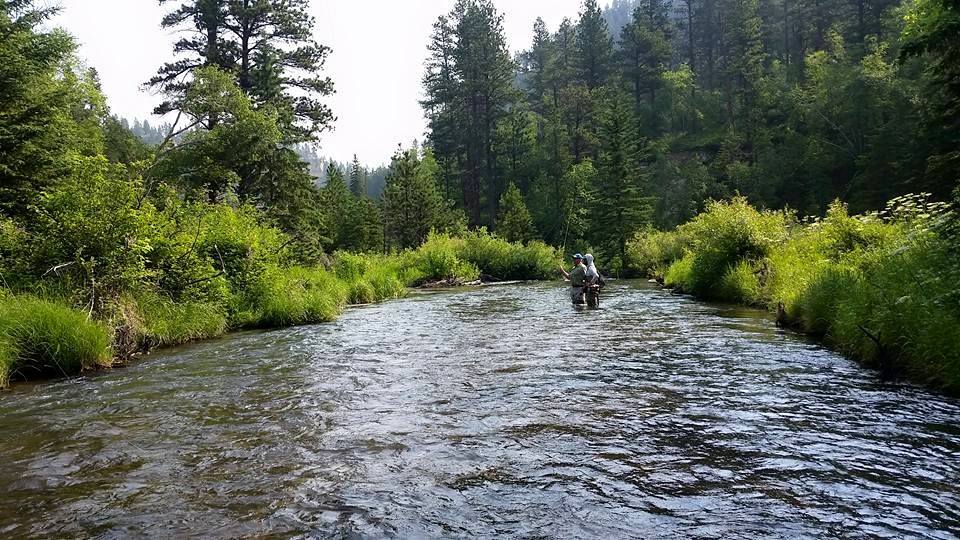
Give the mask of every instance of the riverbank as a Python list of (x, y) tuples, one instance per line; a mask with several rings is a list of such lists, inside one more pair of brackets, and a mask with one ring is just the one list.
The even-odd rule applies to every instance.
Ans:
[(960, 394), (960, 254), (956, 213), (947, 204), (927, 202), (924, 196), (907, 196), (890, 202), (884, 212), (850, 217), (842, 203), (834, 203), (824, 219), (800, 220), (790, 211), (761, 211), (751, 207), (743, 197), (709, 204), (707, 211), (673, 231), (639, 233), (630, 244), (629, 263), (634, 270), (653, 276), (667, 286), (696, 297), (763, 307), (777, 313), (778, 322), (823, 339), (830, 346), (892, 377), (901, 377), (955, 394)]
[(83, 371), (119, 365), (152, 349), (212, 338), (239, 329), (279, 327), (333, 321), (347, 305), (375, 303), (405, 295), (408, 288), (435, 282), (466, 283), (480, 279), (481, 275), (502, 279), (553, 279), (560, 256), (556, 250), (542, 243), (514, 244), (480, 231), (457, 236), (433, 234), (420, 248), (387, 255), (336, 252), (324, 267), (285, 266), (278, 260), (263, 262), (264, 254), (252, 246), (233, 259), (220, 253), (222, 269), (207, 281), (220, 280), (221, 289), (212, 295), (192, 297), (142, 285), (116, 294), (96, 310), (83, 310), (74, 299), (79, 295), (55, 294), (64, 288), (35, 288), (35, 292), (0, 292), (0, 388), (9, 385), (10, 381), (75, 375)]

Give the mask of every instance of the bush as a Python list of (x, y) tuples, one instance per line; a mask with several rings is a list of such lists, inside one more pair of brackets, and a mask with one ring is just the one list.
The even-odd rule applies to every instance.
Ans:
[(442, 234), (431, 233), (425, 243), (412, 253), (412, 261), (419, 271), (420, 278), (417, 282), (443, 280), (448, 280), (466, 282), (473, 281), (479, 278), (480, 271), (475, 264), (461, 259), (459, 255), (463, 250), (465, 240)]
[[(739, 198), (726, 203), (711, 203), (707, 212), (672, 233), (643, 232), (631, 242), (631, 264), (649, 271), (665, 267), (664, 283), (701, 296), (752, 304), (765, 304), (779, 312), (779, 320), (826, 339), (836, 348), (867, 363), (953, 392), (960, 392), (960, 284), (960, 256), (957, 214), (946, 204), (926, 202), (926, 196), (906, 196), (891, 202), (883, 214), (849, 216), (846, 206), (838, 202), (831, 204), (826, 217), (799, 224), (783, 213), (757, 212)], [(690, 245), (681, 257), (679, 246)]]
[(0, 297), (0, 386), (6, 386), (11, 378), (19, 377), (26, 378), (66, 376), (77, 374), (84, 370), (111, 364), (109, 333), (105, 325), (89, 320), (84, 313), (56, 303), (25, 295)]
[(693, 253), (688, 252), (680, 259), (673, 262), (667, 269), (664, 276), (664, 284), (668, 286), (682, 288), (684, 284), (689, 282), (691, 278), (692, 269), (695, 257)]
[[(71, 176), (58, 183), (54, 189), (44, 194), (40, 203), (36, 233), (39, 248), (33, 257), (40, 273), (56, 265), (65, 270), (60, 276), (70, 282), (69, 287), (81, 290), (92, 288), (96, 293), (96, 298), (107, 298), (121, 291), (131, 289), (146, 276), (144, 256), (149, 249), (149, 228), (137, 199), (137, 191), (143, 187), (138, 182), (128, 179), (128, 172), (123, 165), (108, 163), (104, 157), (92, 158), (77, 158)], [(96, 302), (94, 308), (102, 308), (102, 302)]]
[(556, 269), (562, 257), (558, 251), (542, 242), (534, 241), (527, 244), (513, 243), (487, 233), (485, 229), (465, 234), (459, 253), (463, 259), (475, 265), (481, 272), (499, 280), (549, 279), (557, 277)]
[(760, 281), (757, 272), (749, 262), (742, 260), (728, 268), (721, 280), (716, 296), (725, 300), (750, 305), (760, 305), (762, 302)]
[(667, 269), (673, 262), (683, 257), (685, 250), (689, 248), (689, 240), (677, 231), (670, 231), (666, 232), (653, 230), (637, 232), (632, 240), (628, 242), (626, 254), (626, 270), (630, 273), (663, 279)]
[(736, 197), (727, 202), (710, 202), (705, 212), (680, 228), (680, 233), (691, 239), (691, 251), (694, 255), (687, 280), (680, 284), (684, 290), (703, 297), (730, 300), (737, 298), (723, 298), (725, 289), (719, 286), (724, 276), (741, 261), (756, 263), (766, 257), (773, 247), (787, 238), (787, 214), (780, 212), (761, 212), (751, 207), (744, 197)]

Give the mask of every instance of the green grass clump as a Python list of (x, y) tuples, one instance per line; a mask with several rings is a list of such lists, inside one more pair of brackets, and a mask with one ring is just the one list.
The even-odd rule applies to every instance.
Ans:
[(681, 233), (691, 239), (691, 251), (694, 256), (687, 279), (680, 284), (683, 290), (703, 297), (734, 301), (739, 301), (737, 297), (724, 297), (725, 293), (738, 291), (721, 286), (721, 282), (730, 269), (742, 261), (754, 264), (766, 257), (773, 247), (784, 241), (787, 236), (787, 215), (782, 212), (762, 212), (755, 209), (742, 197), (736, 197), (729, 201), (708, 203), (707, 211), (680, 227)]
[(215, 337), (224, 334), (228, 329), (228, 318), (225, 306), (210, 303), (188, 302), (177, 302), (155, 293), (140, 293), (132, 300), (139, 325), (135, 330), (138, 334), (136, 338), (141, 346), (168, 346), (182, 344), (190, 341)]
[(750, 305), (758, 305), (762, 303), (761, 286), (758, 274), (753, 265), (745, 260), (741, 260), (729, 267), (723, 276), (719, 285), (720, 290), (715, 294), (721, 298), (733, 302)]
[(669, 266), (675, 261), (681, 259), (689, 245), (688, 239), (677, 231), (668, 231), (647, 230), (638, 232), (628, 244), (626, 266), (628, 271), (637, 275), (654, 277), (662, 280)]
[(557, 276), (557, 266), (562, 258), (558, 250), (539, 241), (533, 241), (526, 244), (509, 242), (499, 237), (488, 234), (486, 230), (482, 229), (464, 235), (459, 251), (459, 257), (475, 265), (482, 273), (499, 280), (553, 279)]
[(8, 295), (0, 298), (0, 386), (6, 386), (12, 378), (29, 378), (67, 376), (77, 374), (84, 370), (111, 364), (110, 345), (110, 334), (105, 325), (88, 319), (86, 314), (63, 305), (25, 295)]
[(402, 281), (397, 271), (389, 267), (382, 268), (374, 268), (368, 271), (366, 278), (373, 289), (375, 302), (388, 299), (402, 298), (406, 293), (406, 287)]
[(827, 265), (815, 274), (805, 285), (789, 307), (788, 312), (795, 314), (802, 329), (809, 333), (817, 335), (826, 335), (837, 319), (841, 302), (861, 295), (862, 277), (856, 270), (836, 265)]
[(670, 287), (681, 287), (684, 283), (689, 282), (693, 264), (695, 257), (693, 253), (686, 253), (683, 257), (671, 263), (667, 269), (664, 276), (664, 284)]
[(349, 285), (323, 269), (293, 267), (284, 269), (276, 268), (263, 274), (259, 281), (243, 292), (236, 301), (231, 324), (236, 327), (274, 327), (332, 321), (339, 315), (349, 299)]
[(445, 235), (431, 233), (425, 243), (411, 254), (411, 261), (419, 270), (420, 281), (427, 281), (450, 280), (464, 282), (473, 281), (479, 279), (480, 271), (476, 264), (466, 261), (460, 257), (464, 243), (464, 239)]

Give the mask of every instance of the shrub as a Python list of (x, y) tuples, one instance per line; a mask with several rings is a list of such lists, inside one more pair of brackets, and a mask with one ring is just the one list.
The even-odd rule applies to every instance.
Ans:
[(653, 230), (637, 231), (632, 241), (628, 242), (626, 256), (626, 267), (629, 272), (662, 279), (668, 267), (675, 261), (683, 257), (685, 250), (690, 246), (687, 238), (676, 231), (670, 231), (666, 232)]
[(44, 194), (40, 203), (36, 233), (39, 248), (34, 257), (41, 272), (56, 265), (70, 271), (64, 275), (72, 277), (71, 288), (84, 289), (92, 286), (101, 298), (134, 287), (145, 275), (144, 256), (149, 248), (149, 229), (136, 194), (141, 187), (139, 180), (129, 180), (126, 168), (122, 165), (108, 163), (104, 157), (91, 158), (77, 158), (71, 174), (48, 193)]
[(431, 233), (425, 243), (413, 253), (413, 261), (420, 271), (421, 279), (426, 281), (441, 280), (453, 280), (466, 282), (478, 279), (480, 271), (475, 264), (461, 259), (459, 255), (463, 249), (464, 240), (441, 234)]
[(562, 258), (558, 251), (542, 242), (534, 241), (527, 244), (513, 243), (487, 233), (485, 229), (465, 234), (459, 252), (460, 257), (473, 264), (483, 273), (500, 280), (543, 279), (555, 278), (557, 274), (556, 268)]
[(672, 263), (667, 269), (664, 276), (664, 284), (671, 287), (676, 287), (684, 290), (691, 279), (692, 269), (695, 257), (693, 253), (688, 252), (680, 259)]
[(780, 212), (761, 212), (755, 209), (742, 197), (736, 197), (727, 202), (710, 202), (705, 212), (680, 228), (680, 233), (691, 238), (691, 251), (694, 255), (688, 278), (683, 285), (684, 290), (700, 296), (715, 298), (724, 290), (718, 286), (729, 269), (741, 261), (758, 262), (766, 256), (774, 246), (783, 241), (787, 235), (787, 214)]
[(727, 301), (751, 305), (761, 305), (761, 288), (759, 278), (753, 266), (745, 260), (741, 260), (728, 268), (719, 285), (720, 290), (716, 293), (717, 297)]

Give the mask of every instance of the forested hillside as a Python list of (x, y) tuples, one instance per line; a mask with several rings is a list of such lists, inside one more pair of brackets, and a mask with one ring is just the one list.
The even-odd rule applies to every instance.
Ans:
[(880, 209), (889, 198), (908, 192), (929, 192), (941, 200), (949, 198), (957, 182), (957, 9), (952, 1), (878, 2), (835, 0), (656, 0), (618, 1), (604, 11), (596, 0), (585, 0), (580, 17), (550, 29), (538, 19), (531, 46), (516, 58), (510, 58), (502, 29), (502, 17), (490, 1), (460, 0), (449, 14), (436, 20), (424, 83), (431, 145), (440, 167), (444, 193), (462, 203), (471, 225), (495, 226), (500, 197), (513, 182), (524, 195), (539, 233), (558, 246), (577, 238), (614, 256), (622, 255), (623, 239), (647, 224), (666, 228), (688, 220), (701, 210), (706, 200), (740, 193), (757, 205), (775, 208), (790, 207), (804, 214), (822, 215), (832, 200), (842, 198), (856, 211)]

